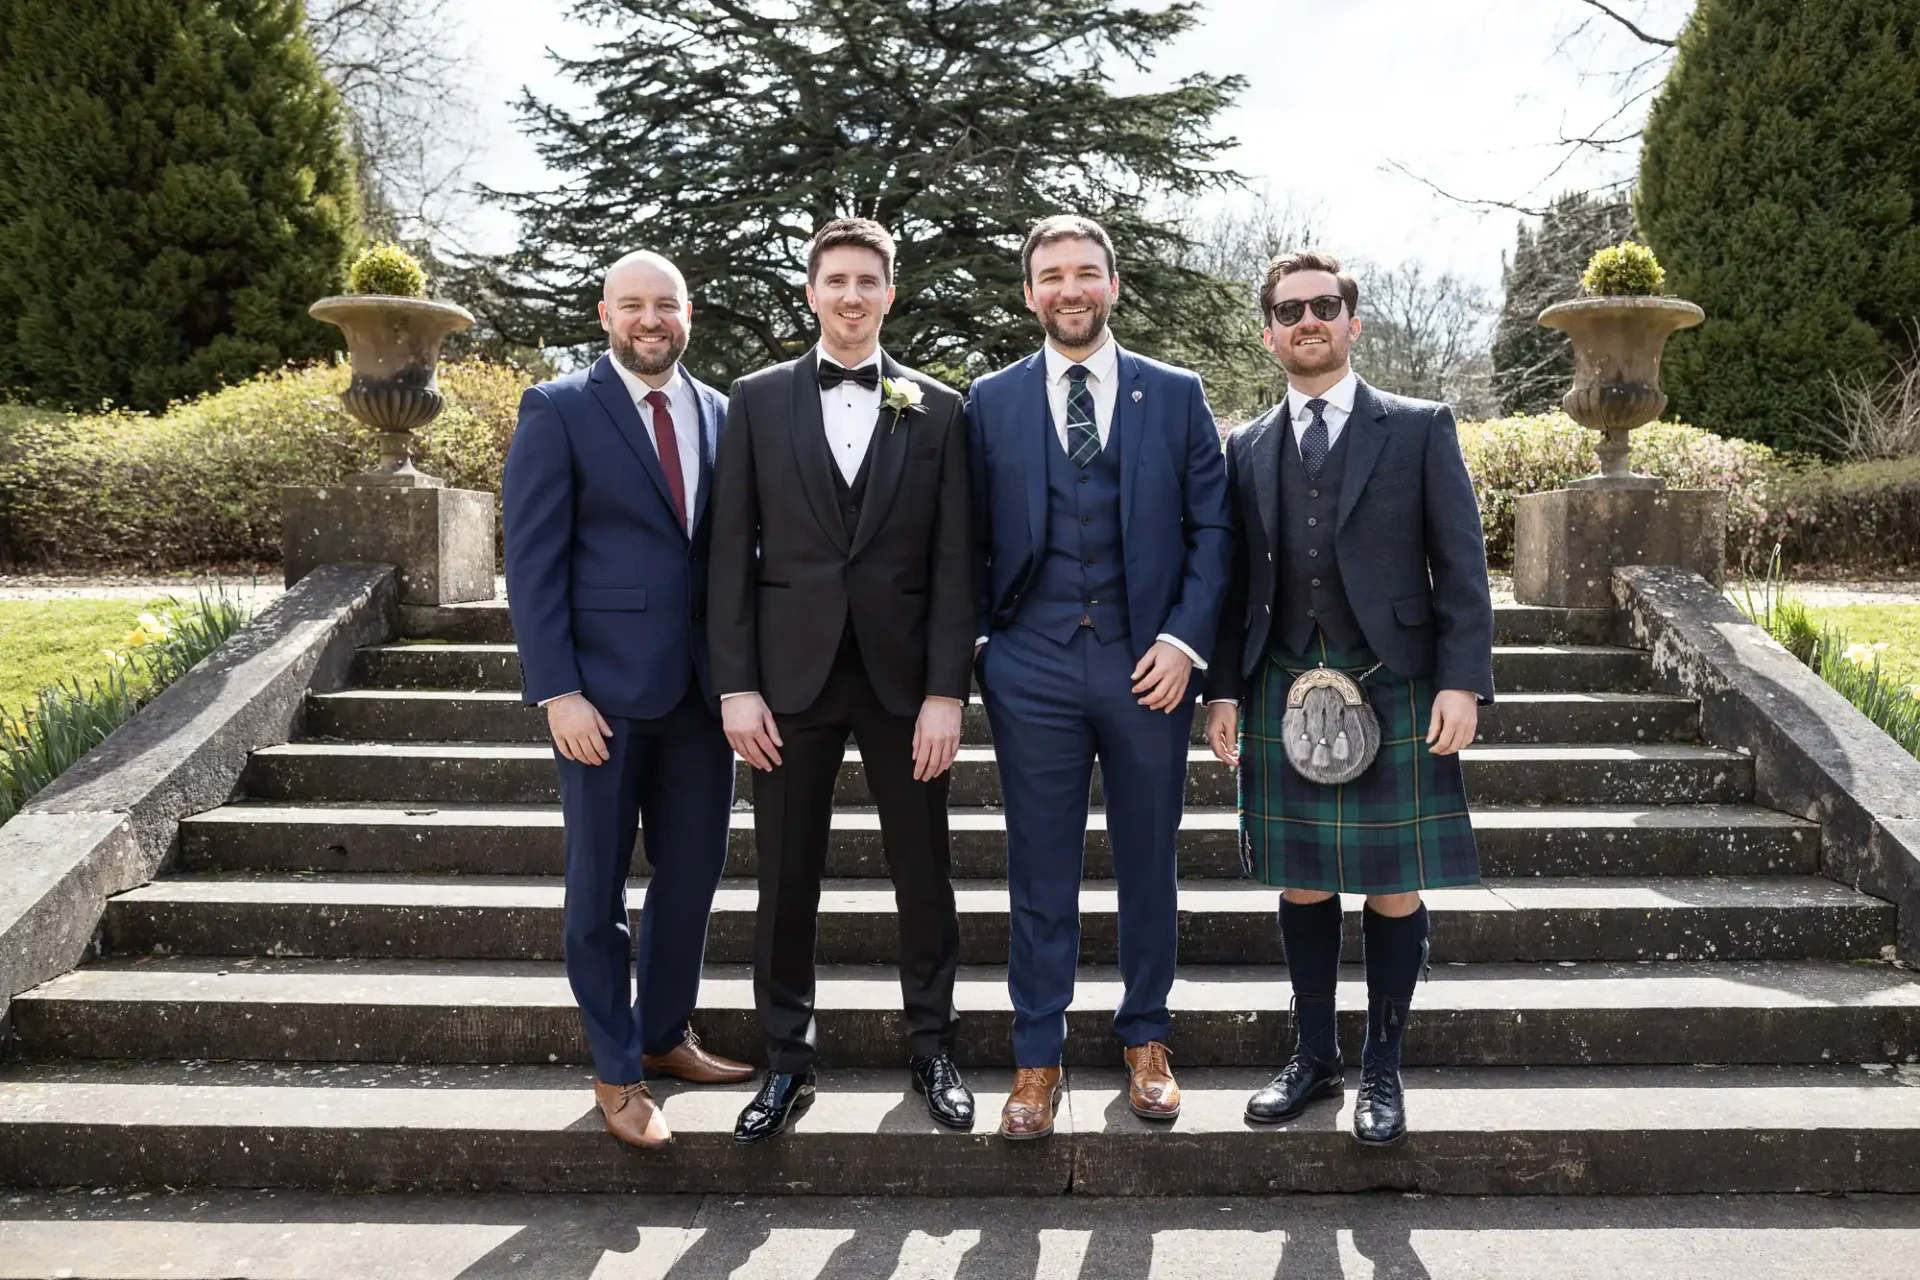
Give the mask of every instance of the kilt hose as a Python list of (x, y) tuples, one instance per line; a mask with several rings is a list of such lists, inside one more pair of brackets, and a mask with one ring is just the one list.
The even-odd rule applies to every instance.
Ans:
[(1436, 691), (1430, 678), (1406, 679), (1380, 667), (1361, 683), (1380, 723), (1381, 745), (1374, 761), (1363, 775), (1346, 784), (1323, 785), (1301, 777), (1287, 760), (1282, 739), (1286, 699), (1295, 672), (1322, 664), (1357, 675), (1377, 661), (1366, 646), (1339, 650), (1317, 631), (1312, 658), (1272, 650), (1253, 682), (1242, 712), (1239, 796), (1242, 865), (1247, 874), (1267, 885), (1304, 890), (1379, 895), (1480, 883), (1479, 861), (1469, 815), (1460, 756), (1434, 756), (1424, 742)]

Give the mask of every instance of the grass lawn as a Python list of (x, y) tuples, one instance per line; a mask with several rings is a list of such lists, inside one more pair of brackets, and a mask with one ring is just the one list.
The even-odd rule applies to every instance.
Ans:
[(71, 599), (44, 601), (0, 601), (0, 707), (14, 715), (44, 687), (76, 676), (87, 683), (107, 668), (102, 649), (121, 650), (139, 612), (160, 610), (165, 601)]
[(1835, 626), (1852, 642), (1867, 643), (1886, 642), (1890, 647), (1881, 653), (1881, 670), (1902, 683), (1920, 682), (1920, 604), (1863, 604), (1813, 608), (1811, 612), (1819, 623)]

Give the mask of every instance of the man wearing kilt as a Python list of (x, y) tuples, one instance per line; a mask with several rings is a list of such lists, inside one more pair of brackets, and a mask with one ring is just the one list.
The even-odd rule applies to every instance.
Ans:
[[(1459, 753), (1475, 736), (1478, 705), (1492, 702), (1493, 617), (1477, 503), (1448, 406), (1376, 391), (1352, 372), (1348, 354), (1360, 331), (1357, 283), (1331, 254), (1306, 250), (1272, 260), (1262, 286), (1263, 343), (1288, 373), (1286, 399), (1229, 438), (1227, 466), (1234, 527), (1234, 567), (1206, 685), (1209, 743), (1217, 758), (1239, 770), (1243, 860), (1250, 875), (1284, 890), (1278, 916), (1293, 986), (1297, 1045), (1285, 1068), (1247, 1103), (1248, 1120), (1272, 1123), (1293, 1119), (1318, 1097), (1343, 1097), (1345, 1079), (1334, 1017), (1342, 934), (1341, 893), (1365, 895), (1363, 922), (1369, 1017), (1353, 1128), (1365, 1145), (1393, 1145), (1407, 1133), (1399, 1051), (1416, 983), (1427, 965), (1428, 914), (1419, 895), (1426, 889), (1479, 883)], [(1296, 679), (1321, 666), (1353, 676), (1379, 725), (1377, 757), (1343, 784), (1310, 780), (1290, 762), (1282, 724)], [(1316, 765), (1354, 749), (1342, 739), (1329, 754), (1323, 739)]]

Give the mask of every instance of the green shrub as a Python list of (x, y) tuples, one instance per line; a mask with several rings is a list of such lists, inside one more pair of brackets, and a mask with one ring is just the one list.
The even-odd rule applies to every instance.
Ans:
[(1920, 456), (1902, 459), (1825, 465), (1804, 464), (1780, 470), (1771, 485), (1766, 538), (1782, 544), (1789, 559), (1799, 571), (1898, 573), (1920, 568)]
[[(118, 411), (95, 416), (20, 414), (0, 418), (0, 556), (17, 563), (68, 566), (143, 564), (154, 569), (278, 560), (281, 540), (281, 485), (331, 484), (368, 467), (378, 454), (374, 433), (348, 416), (337, 400), (350, 375), (343, 365), (271, 373), (153, 416)], [(419, 467), (457, 486), (497, 492), (521, 393), (532, 378), (510, 367), (475, 360), (443, 365), (439, 375), (447, 409), (415, 438)]]
[(359, 295), (381, 295), (405, 297), (425, 297), (428, 276), (417, 258), (397, 245), (382, 244), (369, 247), (356, 258), (349, 270), (349, 288), (351, 293)]
[(1883, 672), (1878, 656), (1869, 646), (1849, 643), (1848, 638), (1835, 628), (1827, 628), (1822, 634), (1813, 665), (1818, 674), (1905, 749), (1920, 759), (1920, 685), (1905, 686)]
[[(1478, 495), (1491, 563), (1510, 564), (1513, 552), (1515, 500), (1521, 495), (1552, 490), (1598, 469), (1595, 445), (1599, 436), (1558, 412), (1461, 424), (1460, 440)], [(1751, 556), (1761, 545), (1769, 527), (1768, 483), (1776, 463), (1772, 450), (1747, 442), (1727, 439), (1680, 424), (1655, 423), (1632, 433), (1631, 464), (1635, 470), (1662, 478), (1675, 488), (1717, 488), (1728, 492), (1729, 554), (1738, 560)]]
[(1651, 250), (1633, 241), (1624, 241), (1616, 245), (1600, 249), (1593, 254), (1581, 278), (1583, 290), (1591, 296), (1651, 296), (1659, 293), (1665, 274)]

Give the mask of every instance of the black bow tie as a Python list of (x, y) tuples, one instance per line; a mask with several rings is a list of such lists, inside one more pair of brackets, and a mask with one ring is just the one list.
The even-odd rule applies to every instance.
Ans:
[(817, 362), (817, 373), (819, 385), (823, 390), (834, 388), (844, 382), (853, 382), (869, 390), (878, 390), (880, 373), (877, 363), (869, 363), (858, 368), (850, 369), (833, 362), (823, 359)]

